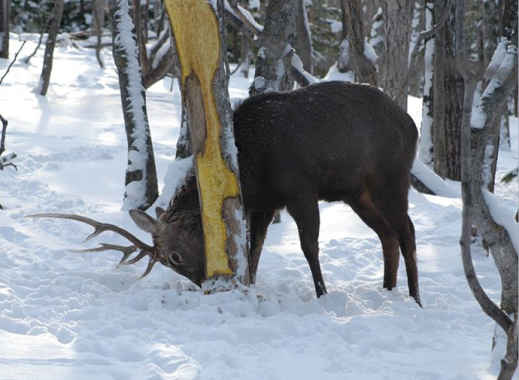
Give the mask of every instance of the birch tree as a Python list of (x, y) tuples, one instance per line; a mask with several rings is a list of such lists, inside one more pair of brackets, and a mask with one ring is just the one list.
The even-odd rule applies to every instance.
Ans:
[(165, 5), (168, 12), (176, 44), (182, 73), (181, 84), (182, 95), (186, 103), (186, 115), (194, 161), (199, 193), (204, 240), (206, 280), (202, 286), (207, 292), (221, 287), (227, 288), (237, 281), (247, 285), (250, 281), (247, 250), (246, 227), (238, 178), (237, 154), (232, 129), (232, 114), (228, 94), (228, 74), (226, 70), (223, 31), (223, 0), (214, 1), (212, 6), (207, 1), (195, 0), (165, 0)]
[(144, 210), (150, 206), (158, 196), (158, 191), (156, 171), (151, 137), (146, 107), (146, 99), (142, 79), (138, 49), (135, 36), (135, 31), (131, 16), (131, 9), (128, 0), (111, 0), (111, 6), (113, 38), (113, 54), (118, 73), (123, 113), (128, 146), (128, 164), (125, 177), (125, 191), (123, 203), (123, 208), (127, 210), (137, 208)]
[(55, 0), (53, 10), (49, 17), (49, 27), (47, 41), (45, 47), (44, 57), (42, 70), (40, 78), (39, 86), (37, 90), (40, 95), (45, 96), (49, 86), (53, 62), (53, 55), (57, 37), (61, 22), (64, 6), (64, 0)]
[[(465, 80), (465, 94), (463, 106), (462, 161), (462, 184), (463, 214), (461, 246), (464, 269), (472, 292), (486, 314), (493, 318), (507, 337), (499, 339), (500, 334), (496, 334), (494, 344), (495, 349), (501, 349), (504, 355), (498, 380), (511, 379), (517, 367), (518, 353), (517, 331), (518, 305), (518, 265), (519, 237), (517, 233), (517, 225), (513, 218), (513, 211), (500, 206), (500, 200), (490, 193), (493, 182), (492, 169), (497, 159), (499, 126), (508, 98), (513, 90), (517, 79), (517, 0), (505, 0), (502, 17), (500, 38), (489, 64), (482, 77), (478, 65), (466, 59), (466, 54), (459, 50), (456, 67)], [(471, 225), (475, 225), (486, 243), (497, 267), (501, 281), (501, 301), (499, 307), (488, 297), (479, 283), (471, 259)], [(463, 30), (464, 0), (456, 2), (456, 42), (461, 45), (464, 41)], [(481, 85), (481, 91), (474, 90)]]

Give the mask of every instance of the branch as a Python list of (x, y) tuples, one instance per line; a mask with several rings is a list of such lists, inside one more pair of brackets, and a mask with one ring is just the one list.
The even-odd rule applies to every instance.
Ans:
[(232, 1), (225, 0), (225, 10), (234, 18), (239, 20), (245, 28), (252, 32), (258, 36), (263, 32), (263, 26), (251, 21), (253, 19), (252, 15), (248, 11)]
[(295, 49), (288, 45), (286, 51), (285, 55), (283, 57), (284, 64), (289, 74), (300, 86), (304, 87), (319, 81), (318, 79), (308, 72), (304, 70), (302, 61), (298, 55), (296, 54)]
[[(6, 71), (0, 79), (0, 85), (1, 85), (5, 77), (6, 77), (10, 70), (12, 66), (15, 62), (19, 54), (23, 48), (26, 42), (24, 40), (22, 44), (16, 53), (14, 58), (9, 65)], [(4, 118), (3, 120), (2, 118), (2, 124), (3, 122)]]
[[(470, 240), (472, 225), (469, 208), (472, 207), (464, 202), (462, 216), (462, 236), (460, 242), (464, 271), (471, 291), (485, 313), (491, 318), (506, 332), (512, 327), (513, 323), (511, 319), (488, 297), (478, 280), (473, 266), (471, 254)], [(463, 183), (462, 186), (463, 187), (464, 199), (469, 196), (469, 183)]]

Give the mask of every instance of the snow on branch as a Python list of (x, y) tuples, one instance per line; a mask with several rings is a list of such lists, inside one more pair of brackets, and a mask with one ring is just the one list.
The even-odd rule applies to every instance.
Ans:
[(485, 74), (485, 78), (490, 81), (482, 92), (480, 96), (475, 96), (473, 109), (470, 126), (475, 129), (480, 129), (484, 128), (488, 117), (491, 114), (490, 109), (494, 106), (495, 102), (494, 98), (496, 94), (502, 87), (506, 85), (514, 71), (517, 60), (517, 46), (512, 42), (506, 38), (502, 38), (495, 51)]
[(519, 225), (514, 218), (514, 209), (508, 205), (506, 200), (500, 198), (483, 187), (482, 192), (486, 203), (492, 217), (495, 222), (505, 228), (509, 235), (515, 250), (519, 253)]

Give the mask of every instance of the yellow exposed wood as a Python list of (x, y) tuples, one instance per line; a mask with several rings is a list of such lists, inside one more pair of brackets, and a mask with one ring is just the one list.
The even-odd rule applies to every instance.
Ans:
[(165, 0), (165, 4), (173, 29), (182, 70), (182, 82), (184, 87), (187, 77), (194, 75), (198, 78), (201, 88), (206, 121), (205, 142), (203, 147), (196, 153), (196, 163), (202, 208), (202, 220), (205, 240), (206, 268), (207, 279), (217, 275), (229, 275), (233, 273), (229, 266), (229, 262), (226, 250), (226, 228), (222, 214), (224, 198), (239, 196), (239, 188), (236, 176), (227, 166), (223, 159), (220, 144), (220, 136), (222, 132), (222, 127), (218, 114), (212, 88), (213, 78), (220, 62), (220, 40), (218, 22), (213, 9), (206, 0)]

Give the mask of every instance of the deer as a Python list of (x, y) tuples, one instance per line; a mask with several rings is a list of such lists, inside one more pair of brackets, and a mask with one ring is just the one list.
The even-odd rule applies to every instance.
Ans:
[[(338, 81), (322, 82), (288, 92), (269, 92), (247, 98), (233, 113), (233, 131), (238, 154), (239, 176), (245, 213), (248, 223), (250, 241), (249, 252), (249, 267), (251, 283), (255, 283), (257, 269), (267, 230), (276, 210), (285, 208), (297, 225), (301, 248), (310, 268), (317, 298), (327, 293), (320, 265), (318, 241), (320, 221), (318, 201), (341, 201), (350, 206), (363, 222), (375, 232), (381, 242), (384, 266), (383, 288), (390, 290), (396, 287), (400, 253), (404, 259), (410, 296), (421, 306), (419, 290), (414, 226), (408, 214), (408, 193), (410, 185), (410, 171), (415, 157), (418, 134), (414, 121), (391, 98), (375, 87)], [(132, 264), (146, 257), (150, 258), (143, 277), (150, 273), (154, 264), (159, 262), (200, 286), (206, 278), (204, 246), (196, 177), (192, 172), (165, 209), (156, 208), (156, 218), (139, 209), (129, 210), (130, 216), (139, 228), (151, 234), (153, 245), (146, 244), (126, 230), (114, 225), (100, 222), (76, 214), (44, 213), (33, 216), (70, 219), (88, 224), (95, 228), (88, 240), (105, 231), (112, 231), (126, 238), (133, 245), (125, 246), (103, 243), (99, 247), (83, 250), (88, 251), (118, 250), (124, 254), (119, 264)], [(138, 250), (138, 254), (131, 259), (131, 254)]]

